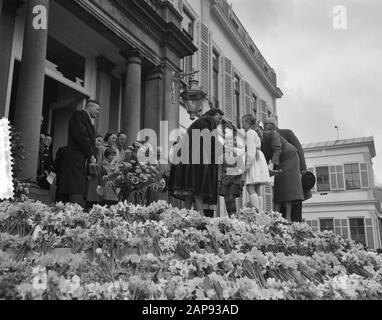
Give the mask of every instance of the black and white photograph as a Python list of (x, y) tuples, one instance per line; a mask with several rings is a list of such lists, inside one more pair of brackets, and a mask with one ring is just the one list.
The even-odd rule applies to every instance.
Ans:
[(382, 98), (382, 1), (376, 0), (0, 0), (0, 300), (79, 300), (126, 301), (132, 317), (169, 318), (209, 317), (242, 318), (263, 300), (284, 301), (382, 300), (382, 114), (380, 105)]

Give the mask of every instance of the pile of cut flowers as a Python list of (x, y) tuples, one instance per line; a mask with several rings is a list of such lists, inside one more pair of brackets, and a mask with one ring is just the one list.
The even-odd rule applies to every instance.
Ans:
[(289, 224), (277, 212), (257, 213), (247, 207), (233, 218), (206, 218), (193, 211), (176, 209), (164, 202), (155, 203), (147, 207), (130, 205), (126, 202), (110, 207), (95, 206), (89, 213), (83, 211), (80, 206), (60, 203), (50, 206), (28, 200), (18, 203), (7, 201), (0, 203), (0, 299), (16, 300), (21, 299), (53, 300), (57, 299), (110, 300), (256, 300), (288, 299), (293, 300), (321, 300), (382, 299), (382, 257), (354, 243), (330, 232), (316, 233), (306, 224)]

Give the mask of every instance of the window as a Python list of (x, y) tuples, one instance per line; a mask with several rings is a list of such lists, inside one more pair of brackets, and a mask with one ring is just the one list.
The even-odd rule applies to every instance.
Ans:
[(361, 189), (360, 172), (359, 164), (358, 163), (356, 164), (347, 164), (343, 167), (345, 167), (345, 173), (346, 189), (349, 190), (354, 190)]
[(334, 220), (332, 219), (320, 219), (320, 230), (323, 231), (327, 230), (328, 231), (333, 231), (334, 233)]
[(213, 103), (215, 108), (219, 108), (219, 55), (214, 49), (213, 52), (213, 85), (213, 89), (212, 93)]
[(366, 245), (365, 227), (364, 220), (363, 218), (351, 218), (353, 219), (349, 219), (350, 225), (350, 229), (351, 239), (355, 241), (356, 242)]
[(190, 13), (187, 8), (184, 7), (183, 12), (183, 16), (182, 25), (183, 31), (189, 35), (193, 40), (194, 38), (194, 18)]
[(317, 167), (316, 170), (317, 187), (317, 191), (320, 192), (330, 191), (329, 172), (329, 168), (327, 167)]
[(236, 118), (237, 128), (241, 128), (241, 124), (240, 117), (241, 117), (240, 112), (240, 92), (241, 94), (240, 87), (240, 78), (237, 78), (239, 77), (235, 75), (234, 80), (235, 99), (234, 100), (235, 106)]
[(311, 227), (313, 231), (318, 231), (318, 220), (306, 220), (305, 222)]
[[(182, 69), (184, 73), (191, 73), (193, 70), (193, 56), (188, 56), (182, 59)], [(188, 80), (187, 78), (186, 80)]]
[(347, 239), (349, 238), (348, 227), (348, 220), (346, 219), (335, 219), (334, 222), (334, 229), (335, 233), (341, 236), (345, 239)]

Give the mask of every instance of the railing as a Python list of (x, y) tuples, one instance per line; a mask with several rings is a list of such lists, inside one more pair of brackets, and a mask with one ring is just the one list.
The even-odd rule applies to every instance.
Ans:
[(227, 0), (216, 0), (216, 1), (228, 19), (233, 24), (234, 28), (239, 36), (244, 42), (253, 58), (257, 60), (262, 69), (274, 85), (277, 85), (277, 81), (275, 71), (271, 68), (262, 55), (252, 39), (232, 9)]

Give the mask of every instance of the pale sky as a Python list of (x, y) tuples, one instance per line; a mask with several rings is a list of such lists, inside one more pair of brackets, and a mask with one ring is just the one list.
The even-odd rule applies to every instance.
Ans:
[[(284, 97), (277, 102), (280, 127), (293, 129), (302, 143), (337, 140), (337, 132), (335, 126), (339, 126), (341, 139), (370, 136), (374, 136), (377, 156), (373, 160), (376, 182), (382, 185), (382, 110), (380, 105), (382, 100), (382, 39), (382, 0), (229, 0), (236, 14), (268, 62), (276, 71), (278, 78), (278, 85), (284, 93)], [(335, 30), (333, 26), (333, 8), (338, 5), (344, 5), (347, 10), (347, 30)]]

